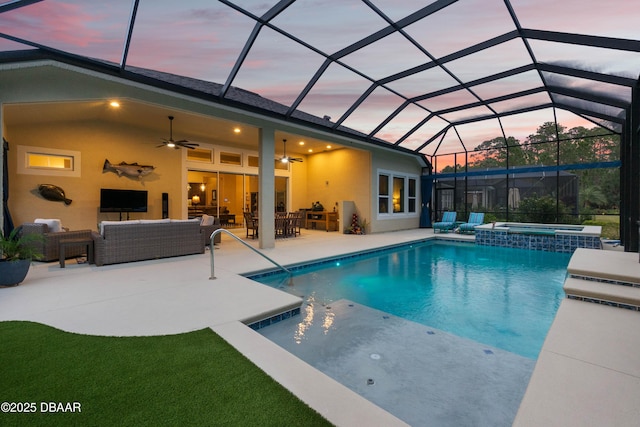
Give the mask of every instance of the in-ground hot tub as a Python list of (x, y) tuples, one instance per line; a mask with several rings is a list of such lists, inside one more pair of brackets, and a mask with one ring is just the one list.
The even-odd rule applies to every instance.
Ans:
[(583, 248), (600, 249), (601, 245), (600, 237), (601, 233), (601, 226), (594, 226), (559, 224), (543, 224), (525, 223), (497, 222), (475, 227), (476, 244), (483, 245), (567, 253), (573, 253), (577, 247)]

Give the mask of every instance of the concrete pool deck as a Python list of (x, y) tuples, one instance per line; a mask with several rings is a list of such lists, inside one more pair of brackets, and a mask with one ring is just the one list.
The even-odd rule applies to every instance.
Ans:
[[(223, 235), (220, 249), (215, 249), (217, 280), (209, 280), (210, 270), (209, 254), (99, 267), (70, 262), (64, 270), (55, 263), (38, 263), (31, 269), (25, 282), (18, 287), (0, 289), (0, 320), (28, 320), (47, 324), (67, 331), (90, 334), (130, 336), (180, 333), (210, 327), (226, 339), (253, 362), (336, 425), (407, 425), (400, 420), (298, 359), (241, 323), (262, 313), (266, 314), (301, 303), (296, 297), (255, 283), (238, 275), (271, 267), (270, 263)], [(300, 237), (276, 241), (276, 248), (265, 250), (266, 254), (283, 266), (331, 256), (434, 237), (432, 229), (418, 229), (398, 232), (356, 236), (307, 230)], [(638, 336), (639, 324), (632, 321), (640, 317), (639, 312), (629, 312), (623, 315), (606, 310), (622, 310), (582, 302), (564, 300), (531, 380), (537, 390), (548, 394), (546, 387), (538, 388), (536, 376), (559, 368), (570, 373), (580, 360), (569, 357), (560, 358), (555, 366), (545, 367), (547, 345), (553, 344), (549, 337), (557, 337), (556, 327), (567, 321), (577, 323), (597, 311), (602, 319), (611, 320), (614, 329), (600, 328), (585, 332), (593, 342), (602, 342), (613, 329), (621, 341), (627, 343), (637, 364), (640, 342), (629, 338)], [(588, 400), (570, 401), (571, 397), (585, 393), (591, 388), (598, 392), (614, 389), (625, 397), (609, 410), (617, 409), (638, 419), (638, 409), (636, 402), (640, 401), (640, 375), (631, 373), (617, 376), (617, 371), (611, 369), (602, 371), (588, 386), (568, 382), (560, 385), (550, 384), (554, 395), (563, 395), (567, 405), (557, 404), (567, 419), (589, 419), (589, 413), (602, 413), (603, 407)], [(536, 409), (536, 392), (531, 384), (515, 421), (521, 425), (568, 425), (558, 422), (546, 423), (550, 411)], [(473, 240), (473, 236), (466, 236), (449, 233), (436, 236), (449, 239)], [(607, 357), (626, 358), (627, 352), (612, 349)], [(584, 351), (603, 352), (596, 344)], [(588, 363), (584, 369), (590, 373)]]

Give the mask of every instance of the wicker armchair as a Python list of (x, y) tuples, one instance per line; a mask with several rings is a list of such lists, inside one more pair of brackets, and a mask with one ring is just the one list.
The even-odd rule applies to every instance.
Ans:
[[(21, 233), (25, 235), (28, 234), (34, 234), (41, 235), (43, 238), (31, 243), (37, 251), (41, 253), (43, 257), (38, 261), (57, 261), (59, 258), (59, 244), (61, 239), (71, 239), (86, 238), (91, 239), (92, 235), (90, 230), (65, 231), (57, 232), (50, 232), (47, 224), (35, 223), (25, 223), (21, 225)], [(86, 245), (79, 245), (75, 246), (70, 246), (65, 249), (65, 258), (71, 258), (80, 256), (86, 253)]]

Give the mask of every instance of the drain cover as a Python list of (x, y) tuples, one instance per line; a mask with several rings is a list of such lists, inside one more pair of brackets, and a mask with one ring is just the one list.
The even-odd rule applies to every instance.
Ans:
[(367, 385), (372, 385), (374, 384), (374, 380), (370, 378), (368, 379), (367, 380)]
[(378, 360), (382, 357), (378, 354), (374, 353), (370, 355), (370, 358), (374, 360)]

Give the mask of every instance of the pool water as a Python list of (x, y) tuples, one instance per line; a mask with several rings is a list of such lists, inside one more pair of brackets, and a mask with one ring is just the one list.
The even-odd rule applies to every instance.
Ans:
[(442, 242), (424, 242), (397, 249), (295, 270), (292, 281), (286, 274), (266, 275), (255, 280), (302, 297), (307, 301), (328, 304), (339, 299), (347, 299), (419, 323), (530, 358), (536, 359), (564, 294), (562, 289), (570, 254)]

